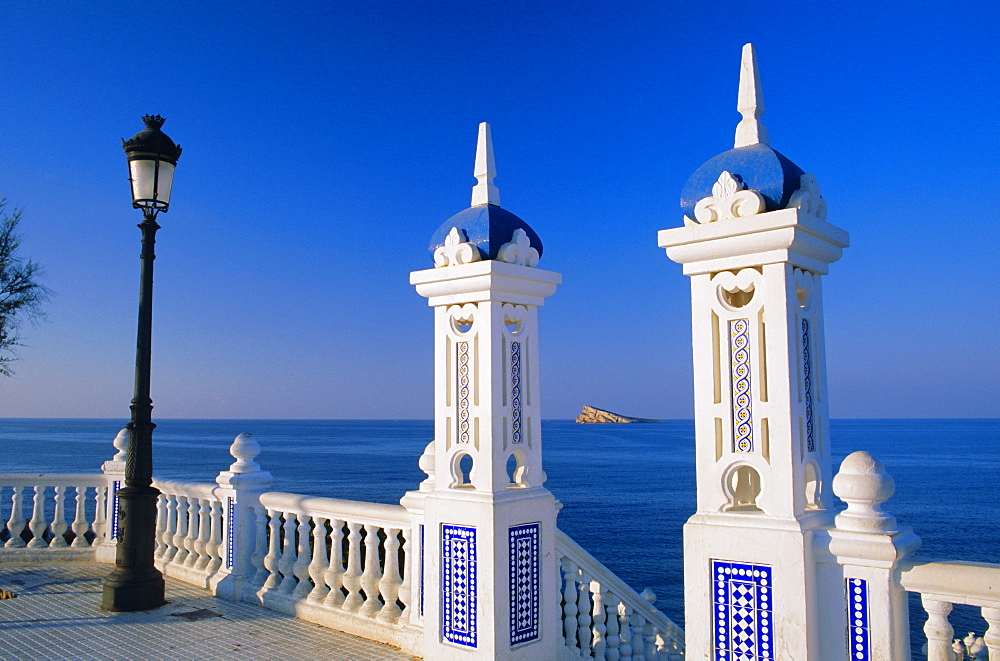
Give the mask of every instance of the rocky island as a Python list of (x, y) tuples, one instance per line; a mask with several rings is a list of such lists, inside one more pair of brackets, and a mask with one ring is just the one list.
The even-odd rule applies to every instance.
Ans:
[(580, 415), (574, 420), (578, 423), (659, 423), (663, 420), (622, 416), (618, 414), (587, 405), (584, 405)]

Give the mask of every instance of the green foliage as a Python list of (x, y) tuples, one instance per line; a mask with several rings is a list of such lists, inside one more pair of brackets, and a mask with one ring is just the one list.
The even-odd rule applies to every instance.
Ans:
[(0, 376), (12, 376), (11, 364), (16, 358), (13, 349), (20, 345), (20, 330), (25, 321), (37, 322), (45, 316), (40, 307), (49, 299), (51, 291), (36, 281), (42, 270), (37, 263), (23, 258), (17, 253), (22, 239), (16, 230), (22, 215), (22, 210), (16, 210), (11, 214), (6, 213), (6, 199), (0, 199)]

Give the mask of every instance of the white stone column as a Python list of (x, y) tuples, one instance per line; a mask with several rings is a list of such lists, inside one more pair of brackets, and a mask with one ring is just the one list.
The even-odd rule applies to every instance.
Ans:
[(125, 460), (128, 441), (128, 429), (122, 429), (116, 436), (113, 442), (116, 452), (115, 456), (102, 464), (102, 471), (105, 475), (106, 485), (105, 497), (103, 502), (104, 512), (103, 535), (94, 541), (95, 559), (99, 562), (115, 563), (118, 528), (118, 501), (116, 494), (124, 483)]
[(221, 471), (216, 480), (219, 487), (216, 492), (222, 502), (222, 548), (223, 562), (214, 581), (216, 594), (226, 599), (239, 600), (248, 582), (255, 574), (251, 559), (255, 547), (258, 523), (255, 506), (259, 505), (260, 496), (274, 482), (271, 473), (263, 470), (255, 460), (261, 449), (251, 433), (241, 433), (234, 439), (229, 452), (236, 460), (227, 471)]
[[(837, 659), (861, 658), (903, 660), (910, 658), (907, 592), (899, 584), (897, 572), (900, 563), (920, 547), (920, 539), (908, 528), (899, 528), (894, 517), (881, 510), (881, 504), (893, 495), (895, 488), (893, 480), (879, 461), (867, 452), (857, 451), (845, 458), (833, 483), (834, 494), (847, 504), (847, 509), (836, 516), (835, 525), (828, 533), (828, 540), (818, 534), (817, 549), (827, 546), (833, 559), (818, 565), (820, 594), (824, 597), (820, 601), (824, 658)], [(846, 603), (837, 597), (845, 595)]]
[[(423, 528), (420, 555), (423, 559), (422, 578), (411, 587), (415, 595), (423, 595), (424, 658), (445, 659), (492, 658), (535, 660), (558, 658), (560, 628), (558, 568), (555, 558), (556, 500), (544, 486), (539, 398), (537, 309), (561, 281), (561, 275), (522, 264), (494, 260), (470, 261), (475, 258), (444, 260), (444, 267), (411, 273), (411, 281), (434, 309), (435, 339), (435, 438), (420, 461), (429, 476), (419, 491), (408, 494), (403, 502), (414, 513), (423, 512)], [(475, 249), (456, 231), (450, 245), (453, 256), (466, 246), (467, 258)], [(508, 245), (517, 248), (517, 231)]]

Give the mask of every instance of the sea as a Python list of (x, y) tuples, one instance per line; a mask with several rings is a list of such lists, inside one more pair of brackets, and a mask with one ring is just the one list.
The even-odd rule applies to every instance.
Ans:
[[(656, 606), (683, 627), (682, 525), (695, 509), (694, 421), (676, 420), (646, 424), (578, 424), (563, 419), (542, 422), (546, 485), (563, 505), (558, 519), (559, 527), (638, 592), (649, 586), (657, 596)], [(394, 504), (425, 477), (416, 462), (434, 433), (431, 420), (189, 420), (159, 419), (154, 435), (154, 475), (165, 478), (211, 481), (234, 460), (227, 452), (236, 434), (250, 431), (262, 447), (257, 462), (275, 476), (274, 491)], [(924, 542), (918, 555), (927, 558), (1000, 563), (1000, 419), (843, 419), (830, 422), (835, 466), (850, 452), (865, 449), (880, 459), (896, 482), (896, 494), (883, 507), (904, 526), (912, 527)], [(103, 419), (0, 419), (0, 472), (96, 472), (115, 452), (111, 442), (127, 420)], [(951, 617), (958, 638), (973, 630), (982, 635), (987, 627), (975, 608), (957, 606)], [(925, 616), (916, 595), (911, 595), (911, 626), (917, 641)], [(2, 502), (0, 512), (6, 513), (9, 505)], [(918, 658), (921, 641), (913, 650)]]

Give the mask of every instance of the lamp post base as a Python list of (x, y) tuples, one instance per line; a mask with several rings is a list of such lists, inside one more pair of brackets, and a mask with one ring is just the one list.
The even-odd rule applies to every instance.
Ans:
[(104, 581), (101, 609), (113, 612), (129, 612), (156, 609), (164, 604), (164, 578), (154, 565), (155, 535), (158, 490), (152, 487), (125, 487), (118, 492), (120, 521), (118, 545), (116, 551), (116, 567)]

